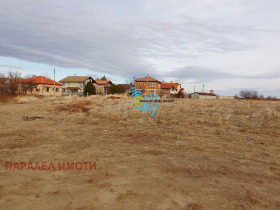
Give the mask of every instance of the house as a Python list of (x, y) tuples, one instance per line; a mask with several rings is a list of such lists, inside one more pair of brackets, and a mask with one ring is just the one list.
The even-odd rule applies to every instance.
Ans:
[(214, 91), (212, 90), (210, 90), (210, 93), (199, 92), (195, 92), (191, 94), (191, 98), (194, 99), (226, 99), (233, 100), (234, 98), (234, 96), (223, 96), (215, 94), (214, 95)]
[(103, 95), (104, 95), (108, 94), (109, 90), (108, 92), (109, 87), (113, 84), (110, 80), (97, 80), (94, 82), (96, 82), (95, 86), (96, 90), (96, 94)]
[(86, 85), (88, 82), (92, 82), (95, 85), (96, 82), (95, 81), (92, 77), (88, 76), (69, 76), (65, 78), (59, 81), (59, 82), (63, 84), (62, 89), (63, 87), (63, 95), (65, 96), (72, 95), (83, 95), (84, 89)]
[(29, 94), (34, 94), (46, 96), (54, 96), (52, 95), (61, 96), (62, 94), (62, 84), (50, 79), (43, 76), (34, 76), (34, 77), (26, 79), (21, 80), (19, 83), (19, 91), (20, 93)]
[(160, 96), (161, 88), (161, 82), (149, 76), (141, 78), (135, 80), (135, 87), (138, 89), (142, 89), (142, 94), (145, 95), (149, 95), (151, 93), (153, 96), (156, 92), (157, 96)]
[(164, 83), (164, 81), (162, 81), (161, 86), (161, 97), (173, 97), (181, 91), (184, 89), (182, 87), (181, 89), (181, 84), (177, 83), (173, 83), (172, 81), (169, 83)]
[(191, 98), (194, 99), (217, 99), (217, 95), (215, 94), (214, 94), (213, 90), (210, 90), (210, 93), (200, 92), (195, 92), (191, 94)]

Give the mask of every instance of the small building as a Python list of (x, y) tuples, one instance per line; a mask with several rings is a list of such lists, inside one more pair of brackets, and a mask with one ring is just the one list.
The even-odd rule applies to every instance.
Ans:
[(29, 94), (33, 94), (45, 96), (53, 96), (53, 95), (57, 96), (61, 96), (62, 94), (62, 84), (50, 79), (43, 76), (34, 76), (34, 77), (26, 79), (21, 80), (19, 83), (19, 93)]
[(69, 95), (73, 96), (78, 95), (83, 95), (85, 86), (88, 82), (92, 82), (94, 86), (96, 84), (95, 80), (92, 77), (88, 76), (69, 76), (65, 78), (59, 81), (59, 82), (63, 84), (62, 89), (63, 87), (63, 95), (65, 96), (69, 96)]
[(212, 89), (210, 92), (211, 93), (199, 92), (195, 92), (191, 94), (191, 99), (217, 99), (217, 95), (215, 94), (214, 93)]
[(149, 95), (151, 93), (153, 96), (156, 92), (157, 96), (160, 96), (161, 90), (161, 82), (149, 76), (141, 78), (135, 80), (135, 84), (136, 88), (142, 89), (142, 94), (145, 95)]
[(95, 80), (96, 84), (95, 85), (96, 90), (96, 94), (101, 95), (107, 95), (109, 91), (108, 92), (109, 86), (110, 88), (113, 83), (109, 80)]
[(181, 89), (181, 84), (177, 83), (173, 83), (172, 81), (169, 83), (164, 83), (164, 81), (162, 81), (161, 86), (161, 97), (167, 97), (165, 98), (173, 97), (181, 91), (184, 89), (182, 87)]

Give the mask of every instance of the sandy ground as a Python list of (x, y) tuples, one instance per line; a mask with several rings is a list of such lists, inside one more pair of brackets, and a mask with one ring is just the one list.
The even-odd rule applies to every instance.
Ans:
[[(85, 98), (57, 98), (20, 100), (18, 104), (8, 104), (0, 105), (0, 209), (198, 209), (280, 209), (280, 102), (226, 100), (195, 100), (181, 99), (171, 103), (160, 104), (155, 116), (136, 110), (132, 98), (110, 99), (98, 96)], [(58, 162), (96, 162), (96, 170), (26, 170), (6, 170), (5, 166), (6, 162), (49, 162), (53, 162), (57, 168)]]

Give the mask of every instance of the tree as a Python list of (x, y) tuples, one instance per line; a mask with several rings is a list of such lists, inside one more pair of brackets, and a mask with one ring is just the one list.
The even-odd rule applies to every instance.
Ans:
[(16, 94), (18, 90), (19, 81), (21, 80), (20, 73), (18, 72), (9, 72), (8, 74), (7, 91), (11, 94)]
[(241, 90), (239, 94), (241, 98), (246, 99), (257, 99), (259, 98), (259, 94), (257, 90)]
[(106, 82), (107, 79), (105, 75), (101, 78), (101, 80), (105, 80)]
[(184, 94), (183, 90), (180, 89), (178, 93), (175, 94), (175, 98), (184, 98)]
[(96, 94), (96, 90), (95, 87), (92, 82), (88, 82), (85, 87), (84, 90), (84, 95), (95, 95)]
[(117, 85), (113, 84), (110, 88), (109, 86), (109, 90), (110, 94), (118, 94), (125, 93), (126, 90), (125, 87), (121, 86), (122, 85)]
[(31, 79), (26, 82), (21, 83), (21, 90), (24, 92), (25, 96), (27, 92), (30, 91), (30, 93), (32, 93), (34, 88), (38, 87), (37, 86), (36, 82), (35, 84)]

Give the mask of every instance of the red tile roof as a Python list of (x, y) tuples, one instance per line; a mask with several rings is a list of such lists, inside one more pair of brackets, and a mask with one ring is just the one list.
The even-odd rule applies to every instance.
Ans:
[(148, 82), (146, 81), (151, 82), (156, 82), (161, 83), (161, 82), (149, 76), (141, 78), (135, 80), (135, 82)]
[(113, 83), (109, 80), (96, 80), (94, 81), (98, 84), (96, 85), (105, 85), (109, 83), (110, 84), (111, 84)]
[(161, 84), (161, 89), (172, 89), (173, 87), (173, 85), (171, 84), (163, 83), (165, 84)]
[[(38, 84), (53, 85), (54, 85), (54, 81), (43, 76), (36, 76), (34, 77), (22, 80), (21, 79), (21, 83), (32, 82)], [(62, 86), (62, 84), (57, 82), (55, 82), (55, 85), (58, 86)]]
[(177, 89), (179, 84), (177, 83), (162, 83), (161, 86), (161, 88), (170, 89), (172, 89), (172, 87), (175, 89)]
[(166, 84), (174, 86), (175, 89), (177, 89), (178, 85), (178, 83), (163, 83)]
[(92, 79), (94, 83), (94, 81), (93, 78), (89, 76), (69, 76), (65, 78), (59, 81), (59, 82), (63, 83), (66, 82), (64, 83), (69, 82), (80, 82), (78, 83), (85, 81), (87, 79)]

